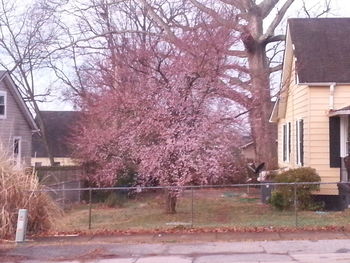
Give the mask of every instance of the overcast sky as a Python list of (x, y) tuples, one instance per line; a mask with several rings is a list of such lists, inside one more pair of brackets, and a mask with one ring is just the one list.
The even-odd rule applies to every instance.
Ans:
[[(350, 17), (350, 0), (331, 0), (332, 11), (325, 16), (329, 17)], [(41, 103), (40, 108), (43, 110), (72, 110), (73, 108), (71, 103), (62, 100), (63, 96), (56, 94), (55, 98), (52, 98), (50, 102)], [(285, 19), (293, 17), (305, 17), (305, 12), (301, 9), (302, 4), (302, 0), (296, 0), (287, 14)], [(317, 14), (322, 11), (322, 7), (318, 8), (317, 4), (330, 0), (304, 0), (308, 8), (311, 8), (311, 15)], [(39, 86), (44, 86), (49, 84), (47, 82), (54, 81), (53, 77), (49, 78), (47, 76), (38, 82)], [(279, 29), (280, 33), (285, 30), (285, 21)], [(267, 25), (269, 21), (266, 21)], [(279, 85), (276, 82), (275, 85)]]

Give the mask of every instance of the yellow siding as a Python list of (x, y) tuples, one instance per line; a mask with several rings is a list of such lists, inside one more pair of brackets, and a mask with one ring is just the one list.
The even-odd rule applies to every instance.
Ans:
[[(307, 150), (309, 142), (309, 136), (307, 132), (307, 128), (309, 124), (308, 115), (307, 116), (308, 108), (308, 90), (307, 86), (299, 86), (293, 85), (289, 90), (286, 114), (285, 118), (279, 121), (278, 130), (278, 146), (279, 166), (284, 167), (295, 168), (299, 166), (296, 163), (296, 154), (295, 156), (296, 148), (296, 126), (295, 124), (297, 120), (303, 119), (304, 123), (304, 163), (307, 164), (309, 156)], [(282, 155), (283, 157), (283, 141), (282, 134), (283, 124), (288, 123), (289, 121), (291, 124), (291, 153), (289, 162), (283, 162)]]
[[(329, 157), (329, 100), (330, 90), (328, 86), (318, 87), (298, 86), (293, 83), (289, 88), (286, 114), (284, 119), (280, 119), (278, 123), (278, 146), (279, 166), (284, 167), (297, 168), (295, 157), (296, 144), (295, 131), (295, 121), (299, 119), (304, 119), (304, 166), (315, 168), (320, 176), (323, 182), (336, 182), (340, 181), (340, 168), (330, 168)], [(340, 109), (350, 105), (350, 86), (341, 85), (343, 86), (336, 86), (334, 96), (334, 109)], [(291, 122), (292, 131), (291, 132), (291, 157), (289, 163), (283, 162), (283, 148), (282, 127), (286, 122)], [(337, 185), (322, 185), (319, 194), (338, 194)]]
[[(278, 125), (278, 162), (280, 167), (297, 168), (295, 151), (296, 153), (296, 124), (295, 124), (297, 120), (303, 119), (304, 123), (304, 164), (306, 165), (309, 161), (309, 155), (307, 150), (309, 143), (309, 136), (307, 130), (308, 125), (309, 127), (308, 112), (308, 108), (309, 90), (307, 86), (301, 86), (295, 84), (294, 73), (294, 66), (292, 66), (292, 72), (290, 73), (291, 79), (290, 87), (288, 89), (288, 95), (286, 109), (286, 113), (285, 118), (279, 120)], [(289, 162), (283, 162), (283, 124), (284, 124), (290, 122), (291, 124), (291, 154)]]
[[(309, 115), (311, 124), (312, 124), (309, 130), (312, 140), (310, 142), (310, 160), (309, 165), (317, 170), (322, 179), (323, 182), (336, 182), (340, 181), (340, 168), (330, 168), (329, 157), (329, 117), (328, 115), (330, 107), (329, 105), (330, 91), (329, 87), (325, 86), (326, 87), (310, 87), (310, 98)], [(350, 105), (350, 86), (336, 86), (334, 97), (334, 109), (339, 109)], [(321, 194), (338, 194), (336, 185), (326, 185), (321, 188)]]

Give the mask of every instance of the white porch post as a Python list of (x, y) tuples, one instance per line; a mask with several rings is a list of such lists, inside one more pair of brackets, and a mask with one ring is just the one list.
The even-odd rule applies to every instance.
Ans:
[(340, 147), (341, 167), (341, 181), (343, 182), (347, 182), (349, 178), (347, 171), (345, 167), (343, 158), (347, 156), (348, 156), (349, 152), (348, 151), (349, 128), (349, 115), (343, 115), (341, 116), (340, 117)]
[(348, 115), (342, 115), (340, 118), (340, 157), (343, 158), (347, 156), (348, 155), (348, 151), (347, 147), (348, 133), (349, 119)]

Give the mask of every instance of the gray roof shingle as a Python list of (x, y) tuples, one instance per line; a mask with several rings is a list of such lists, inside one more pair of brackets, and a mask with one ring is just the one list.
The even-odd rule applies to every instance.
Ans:
[(292, 43), (294, 44), (295, 50), (295, 55), (297, 59), (297, 70), (300, 83), (316, 83), (325, 82), (350, 83), (350, 18), (311, 18), (304, 19), (297, 18), (288, 20)]
[[(75, 111), (41, 111), (42, 116), (45, 123), (48, 136), (48, 140), (54, 157), (70, 157), (71, 151), (69, 141), (73, 131), (74, 125), (79, 119), (81, 115), (81, 112)], [(34, 133), (33, 137), (32, 148), (32, 157), (48, 157), (46, 149), (41, 139), (40, 135)]]

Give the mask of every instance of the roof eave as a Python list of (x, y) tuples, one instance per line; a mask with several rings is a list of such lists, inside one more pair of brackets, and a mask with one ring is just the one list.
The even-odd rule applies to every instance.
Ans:
[(7, 72), (0, 77), (0, 81), (2, 81), (6, 78), (8, 81), (10, 85), (11, 90), (13, 93), (14, 97), (16, 101), (19, 105), (18, 105), (21, 109), (32, 131), (38, 131), (39, 129), (36, 123), (35, 122), (33, 117), (24, 101), (15, 84), (9, 73), (10, 72)]
[(270, 116), (269, 122), (271, 123), (275, 123), (278, 122), (278, 108), (279, 100), (278, 98), (275, 102), (272, 112)]
[[(281, 116), (280, 116), (285, 106), (286, 101), (284, 98), (281, 102), (281, 97), (286, 96), (287, 90), (289, 89), (290, 83), (287, 83), (289, 78), (290, 81), (290, 75), (288, 78), (286, 71), (287, 71), (291, 70), (293, 62), (286, 61), (289, 59), (293, 59), (294, 49), (294, 48), (291, 37), (288, 23), (287, 25), (286, 42), (286, 47), (284, 51), (283, 58), (282, 68), (281, 81), (280, 93), (277, 100), (276, 101), (272, 112), (270, 117), (269, 122), (274, 123), (278, 122)], [(291, 51), (292, 55), (290, 57), (290, 53)], [(286, 63), (289, 62), (288, 64)]]
[(337, 110), (339, 111), (334, 111), (329, 113), (329, 117), (331, 117), (343, 115), (350, 115), (350, 110)]

